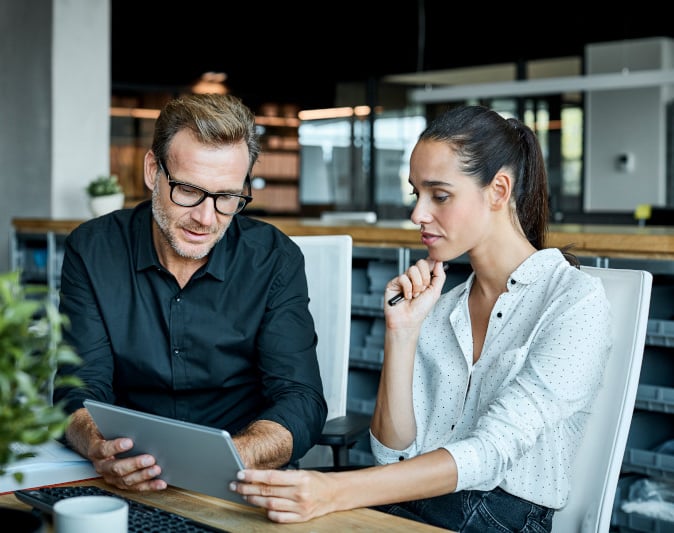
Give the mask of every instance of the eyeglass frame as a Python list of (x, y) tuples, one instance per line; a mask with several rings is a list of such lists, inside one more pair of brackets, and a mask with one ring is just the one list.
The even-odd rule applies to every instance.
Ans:
[[(170, 188), (170, 192), (169, 196), (172, 202), (179, 206), (188, 208), (198, 206), (207, 198), (213, 198), (215, 211), (220, 214), (226, 216), (233, 216), (241, 212), (249, 203), (253, 201), (253, 197), (249, 194), (248, 195), (231, 193), (213, 193), (201, 187), (185, 182), (178, 181), (172, 179), (168, 171), (166, 163), (160, 158), (156, 159), (160, 169), (166, 177)], [(174, 190), (177, 185), (188, 187), (195, 189), (203, 194), (200, 200), (191, 205), (185, 205), (178, 202), (173, 199), (173, 194)], [(237, 198), (244, 201), (242, 206), (232, 213), (224, 213), (217, 208), (217, 197), (230, 197)], [(244, 185), (249, 192), (251, 191), (250, 173), (247, 173), (244, 181)]]

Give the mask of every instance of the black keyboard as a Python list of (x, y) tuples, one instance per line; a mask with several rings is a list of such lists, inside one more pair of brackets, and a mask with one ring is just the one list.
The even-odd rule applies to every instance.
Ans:
[(75, 496), (96, 495), (114, 496), (124, 499), (129, 504), (128, 527), (128, 533), (182, 533), (221, 532), (226, 531), (153, 506), (144, 504), (108, 491), (98, 487), (89, 485), (80, 486), (64, 486), (17, 490), (13, 492), (17, 499), (49, 515), (53, 515), (53, 505), (61, 499)]

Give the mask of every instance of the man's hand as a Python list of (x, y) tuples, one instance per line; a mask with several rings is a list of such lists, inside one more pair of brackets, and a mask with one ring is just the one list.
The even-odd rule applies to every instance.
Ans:
[(125, 436), (110, 441), (103, 438), (87, 410), (83, 407), (72, 414), (70, 423), (66, 431), (66, 438), (73, 449), (91, 461), (95, 469), (106, 482), (121, 489), (139, 491), (164, 490), (167, 486), (166, 482), (156, 478), (162, 472), (153, 455), (145, 454), (117, 459), (117, 455), (132, 449), (133, 441)]

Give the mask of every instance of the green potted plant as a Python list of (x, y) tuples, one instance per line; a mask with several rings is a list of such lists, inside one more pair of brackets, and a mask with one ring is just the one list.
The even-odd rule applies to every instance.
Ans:
[(122, 208), (124, 204), (124, 193), (121, 184), (119, 183), (117, 175), (112, 174), (110, 175), (100, 175), (89, 183), (86, 188), (86, 191), (89, 196), (89, 206), (94, 216), (99, 216), (118, 209)]
[[(23, 445), (38, 445), (62, 436), (68, 421), (68, 417), (60, 404), (51, 404), (51, 385), (81, 386), (81, 382), (74, 376), (55, 377), (55, 370), (62, 365), (80, 364), (80, 359), (72, 348), (63, 341), (62, 331), (67, 325), (67, 317), (60, 314), (48, 290), (42, 286), (26, 286), (22, 284), (19, 270), (0, 274), (0, 475), (5, 474), (6, 467), (13, 462), (31, 455)], [(0, 512), (0, 523), (9, 523), (17, 526), (11, 531), (34, 531), (31, 529), (19, 529), (18, 520), (24, 519), (20, 511), (2, 508)], [(23, 477), (22, 472), (14, 472), (14, 476), (19, 482)]]

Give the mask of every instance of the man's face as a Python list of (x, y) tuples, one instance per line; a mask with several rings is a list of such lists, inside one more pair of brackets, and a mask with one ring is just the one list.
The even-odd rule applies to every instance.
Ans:
[(247, 146), (243, 142), (216, 148), (198, 143), (187, 130), (178, 133), (171, 142), (169, 158), (163, 163), (169, 168), (153, 173), (156, 177), (152, 187), (152, 205), (154, 218), (163, 236), (174, 253), (181, 258), (196, 260), (205, 258), (218, 241), (222, 238), (230, 223), (233, 215), (224, 215), (215, 210), (214, 199), (207, 197), (200, 203), (192, 207), (185, 207), (178, 205), (171, 200), (171, 187), (165, 173), (169, 174), (171, 180), (193, 185), (214, 193), (219, 192), (242, 194), (248, 169), (249, 157)]

